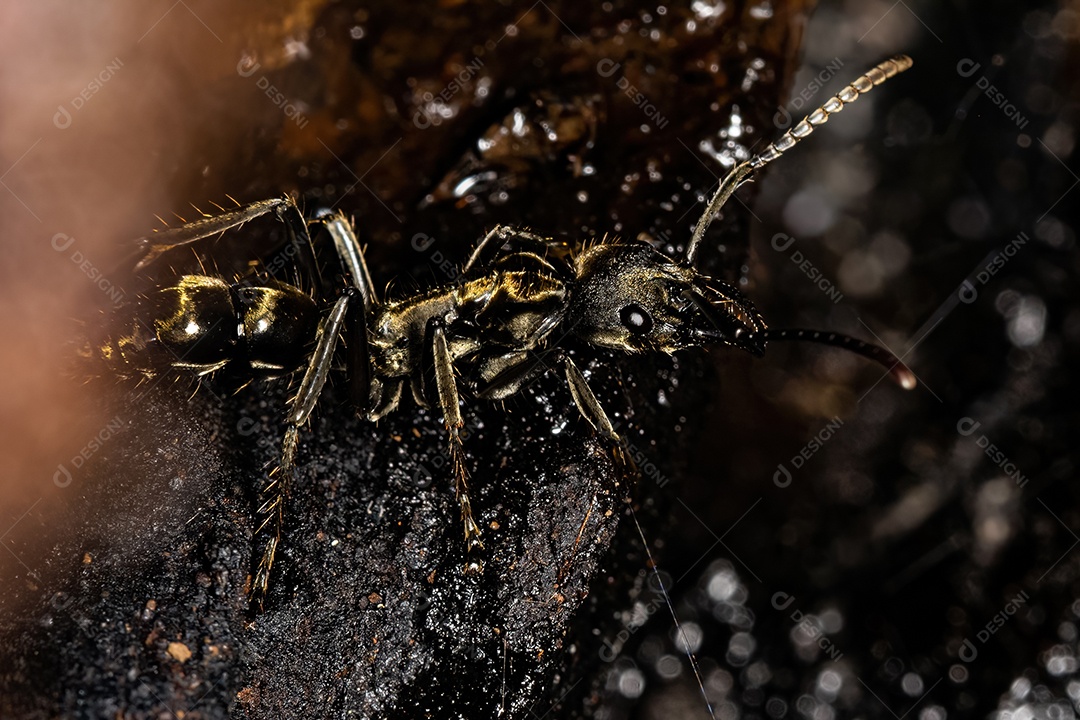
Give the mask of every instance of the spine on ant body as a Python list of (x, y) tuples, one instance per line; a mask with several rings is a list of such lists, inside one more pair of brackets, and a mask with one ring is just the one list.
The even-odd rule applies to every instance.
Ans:
[(200, 275), (183, 275), (171, 284), (141, 295), (128, 309), (127, 334), (110, 338), (98, 346), (97, 356), (121, 375), (129, 373), (150, 377), (171, 369), (188, 369), (202, 375), (239, 364), (248, 376), (272, 377), (295, 370), (304, 362), (308, 345), (317, 328), (319, 315), (315, 302), (296, 287), (273, 281), (231, 284), (219, 277)]

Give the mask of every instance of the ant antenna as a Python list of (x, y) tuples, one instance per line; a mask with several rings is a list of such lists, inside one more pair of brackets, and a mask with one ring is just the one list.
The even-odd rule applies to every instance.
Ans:
[(661, 576), (635, 512), (631, 503), (627, 500), (627, 505), (650, 564), (653, 570), (658, 584), (674, 623), (678, 640), (682, 644), (690, 663), (694, 675), (706, 704), (709, 715), (712, 720), (717, 720), (714, 711), (705, 689), (698, 664), (682, 630), (681, 626)]
[(897, 356), (883, 348), (844, 334), (811, 330), (794, 329), (772, 330), (766, 329), (751, 336), (768, 342), (777, 341), (805, 341), (842, 348), (873, 361), (887, 369), (891, 378), (905, 390), (915, 389), (917, 383), (916, 376)]
[[(761, 329), (741, 336), (741, 347), (759, 356), (764, 352), (766, 342), (774, 341), (804, 341), (841, 348), (873, 361), (886, 369), (893, 380), (906, 390), (914, 389), (917, 383), (915, 374), (905, 365), (901, 359), (888, 350), (841, 333), (799, 329), (767, 329), (761, 322)], [(700, 293), (688, 292), (687, 296), (709, 320), (717, 328), (721, 327), (720, 321), (711, 304)], [(740, 309), (753, 308), (749, 303), (743, 304), (742, 297), (737, 289), (727, 285), (727, 292), (732, 293)], [(741, 331), (735, 333), (735, 338), (739, 340)]]
[(900, 55), (879, 64), (837, 93), (764, 150), (747, 161), (737, 165), (722, 179), (717, 190), (696, 226), (686, 251), (686, 262), (693, 267), (705, 232), (718, 212), (739, 187), (750, 179), (751, 174), (777, 158), (813, 132), (814, 128), (825, 123), (830, 116), (841, 111), (846, 103), (850, 103), (886, 80), (910, 68), (914, 62), (907, 55)]

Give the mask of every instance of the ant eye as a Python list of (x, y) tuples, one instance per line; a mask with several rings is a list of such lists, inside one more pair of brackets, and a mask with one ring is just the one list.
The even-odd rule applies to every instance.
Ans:
[(649, 332), (653, 326), (653, 320), (646, 310), (639, 305), (631, 303), (623, 307), (620, 312), (620, 319), (623, 325), (634, 334), (644, 334)]

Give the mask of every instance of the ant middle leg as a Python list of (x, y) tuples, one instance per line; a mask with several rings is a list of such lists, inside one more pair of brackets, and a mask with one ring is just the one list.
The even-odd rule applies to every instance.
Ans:
[[(339, 259), (358, 295), (358, 310), (352, 314), (347, 327), (346, 344), (349, 354), (347, 364), (350, 395), (361, 415), (376, 419), (388, 409), (379, 412), (381, 405), (385, 406), (387, 401), (384, 397), (384, 384), (372, 376), (369, 345), (367, 334), (367, 319), (379, 302), (362, 248), (351, 223), (341, 211), (323, 210), (317, 212), (313, 223), (319, 225), (330, 235)], [(396, 405), (395, 401), (389, 409)]]
[[(433, 398), (442, 414), (446, 428), (449, 434), (451, 459), (454, 473), (456, 494), (460, 506), (466, 552), (482, 549), (481, 533), (472, 513), (468, 484), (468, 475), (461, 432), (464, 424), (460, 409), (457, 385), (443, 321), (437, 317), (429, 320), (425, 341), (428, 346), (425, 351), (430, 353), (433, 367), (435, 391)], [(479, 572), (483, 567), (477, 560), (470, 560), (466, 567), (466, 572)]]
[(553, 251), (555, 255), (569, 255), (569, 250), (564, 242), (545, 238), (516, 227), (504, 225), (498, 225), (489, 232), (477, 245), (463, 267), (462, 275), (466, 277), (479, 267), (484, 267), (497, 257), (498, 252), (509, 246), (508, 256), (517, 253), (535, 254), (550, 271), (555, 272), (555, 268), (547, 258)]
[(362, 248), (351, 223), (343, 213), (324, 209), (317, 212), (313, 222), (325, 228), (333, 240), (340, 261), (347, 270), (353, 285), (359, 292), (365, 308), (369, 310), (379, 303)]

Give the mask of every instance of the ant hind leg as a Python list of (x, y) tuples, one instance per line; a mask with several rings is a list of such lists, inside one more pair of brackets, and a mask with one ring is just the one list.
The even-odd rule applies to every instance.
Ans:
[[(334, 305), (328, 318), (320, 324), (315, 348), (297, 393), (291, 401), (280, 462), (264, 492), (266, 499), (259, 510), (263, 519), (258, 529), (260, 534), (272, 525), (273, 531), (264, 548), (252, 588), (253, 599), (262, 607), (268, 590), (270, 575), (284, 527), (284, 506), (292, 486), (300, 427), (308, 421), (327, 379), (338, 342), (347, 334), (350, 395), (363, 416), (396, 406), (396, 397), (383, 398), (382, 387), (371, 374), (366, 322), (368, 315), (378, 302), (362, 250), (351, 225), (341, 212), (322, 212), (315, 221), (330, 234), (343, 267), (351, 280), (350, 286)], [(306, 222), (290, 200), (288, 205), (278, 211), (298, 246), (311, 246)]]
[(295, 209), (295, 203), (289, 195), (282, 197), (259, 201), (216, 215), (207, 215), (199, 219), (140, 238), (135, 242), (142, 256), (134, 268), (136, 272), (141, 271), (166, 252), (224, 232), (273, 211), (281, 213), (290, 207)]

